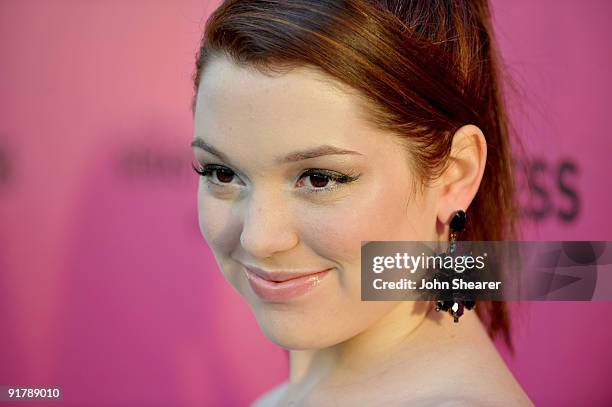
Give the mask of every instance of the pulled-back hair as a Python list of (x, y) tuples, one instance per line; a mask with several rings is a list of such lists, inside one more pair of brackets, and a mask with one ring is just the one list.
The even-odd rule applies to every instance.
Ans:
[[(503, 102), (497, 55), (494, 48), (489, 6), (485, 0), (229, 0), (222, 3), (211, 15), (207, 21), (197, 57), (194, 78), (196, 94), (205, 64), (216, 55), (224, 55), (239, 65), (255, 69), (264, 74), (282, 73), (304, 66), (317, 69), (355, 90), (367, 108), (365, 112), (370, 122), (403, 140), (410, 155), (413, 169), (424, 186), (441, 174), (448, 163), (453, 134), (464, 124), (474, 124), (483, 131), (487, 144), (486, 167), (480, 187), (467, 212), (469, 223), (461, 238), (467, 240), (512, 240), (516, 238), (517, 207), (508, 126)], [(504, 302), (479, 302), (476, 310), (492, 338), (500, 332), (511, 347), (509, 312)], [(195, 111), (195, 96), (192, 107)]]

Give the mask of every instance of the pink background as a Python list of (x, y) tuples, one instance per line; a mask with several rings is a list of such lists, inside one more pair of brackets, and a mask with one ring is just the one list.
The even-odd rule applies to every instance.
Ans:
[[(245, 303), (223, 280), (197, 227), (196, 178), (190, 167), (193, 120), (190, 111), (194, 59), (203, 22), (218, 2), (186, 1), (36, 1), (2, 0), (0, 10), (0, 385), (62, 386), (65, 399), (53, 405), (243, 406), (288, 375), (286, 353), (265, 339)], [(530, 221), (525, 238), (555, 240), (611, 240), (612, 221), (609, 209), (612, 141), (608, 132), (612, 89), (609, 73), (612, 3), (608, 1), (494, 1), (496, 33), (506, 61), (520, 91), (511, 100), (516, 126), (536, 164), (537, 199), (524, 205)], [(515, 318), (516, 357), (499, 347), (514, 373), (537, 406), (612, 406), (612, 303), (549, 303), (524, 303)], [(571, 212), (565, 220), (558, 212)], [(569, 165), (575, 170), (559, 171)]]

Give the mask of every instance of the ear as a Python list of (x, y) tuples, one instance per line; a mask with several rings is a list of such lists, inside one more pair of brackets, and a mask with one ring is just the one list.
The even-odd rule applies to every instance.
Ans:
[(486, 141), (481, 129), (474, 125), (467, 124), (457, 130), (453, 137), (452, 145), (447, 168), (439, 179), (439, 192), (438, 221), (447, 225), (456, 211), (460, 209), (466, 210), (476, 195), (484, 173), (487, 153)]

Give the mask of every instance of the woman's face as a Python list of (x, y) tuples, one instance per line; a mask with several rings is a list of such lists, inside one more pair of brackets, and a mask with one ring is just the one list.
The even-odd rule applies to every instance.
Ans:
[[(250, 304), (263, 331), (271, 340), (288, 349), (313, 349), (334, 345), (363, 332), (390, 312), (398, 303), (360, 301), (360, 250), (362, 241), (387, 240), (435, 240), (436, 211), (433, 193), (412, 191), (414, 180), (407, 153), (393, 136), (376, 130), (362, 118), (358, 97), (339, 86), (333, 86), (331, 78), (312, 69), (300, 68), (273, 78), (233, 64), (227, 59), (220, 57), (211, 61), (202, 75), (195, 114), (194, 155), (206, 174), (200, 178), (198, 194), (199, 226), (226, 279)], [(294, 281), (276, 282), (292, 276)], [(294, 273), (299, 273), (307, 273), (298, 279)]]

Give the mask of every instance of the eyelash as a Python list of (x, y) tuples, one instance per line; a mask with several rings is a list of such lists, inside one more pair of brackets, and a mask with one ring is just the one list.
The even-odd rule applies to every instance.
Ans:
[[(308, 169), (303, 172), (299, 179), (311, 176), (316, 176), (324, 178), (337, 183), (334, 187), (307, 188), (309, 193), (317, 193), (334, 191), (340, 188), (342, 184), (347, 184), (356, 181), (359, 177), (359, 175), (349, 175), (338, 173), (334, 171), (319, 169)], [(230, 185), (227, 183), (221, 183), (210, 181), (210, 177), (214, 171), (226, 171), (230, 173), (234, 176), (237, 176), (232, 170), (227, 167), (213, 164), (203, 165), (196, 167), (192, 162), (192, 167), (196, 173), (205, 178), (216, 186), (224, 187), (224, 184)]]

